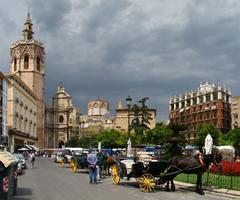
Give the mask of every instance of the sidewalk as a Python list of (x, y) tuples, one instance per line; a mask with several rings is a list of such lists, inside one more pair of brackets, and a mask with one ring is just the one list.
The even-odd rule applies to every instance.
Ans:
[[(203, 189), (205, 193), (211, 193), (209, 192), (213, 193), (211, 192), (217, 193), (222, 195), (226, 195), (231, 197), (233, 198), (240, 199), (240, 191), (232, 190), (229, 189), (215, 188), (203, 186)], [(194, 191), (195, 190), (195, 186), (197, 185), (194, 184), (186, 183), (178, 181), (174, 181), (174, 182), (176, 186), (177, 187), (181, 189), (192, 190)]]

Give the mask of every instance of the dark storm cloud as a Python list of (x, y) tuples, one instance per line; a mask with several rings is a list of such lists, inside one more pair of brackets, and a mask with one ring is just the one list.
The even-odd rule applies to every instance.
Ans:
[(70, 1), (62, 0), (50, 0), (46, 1), (36, 0), (32, 0), (34, 1), (30, 1), (31, 9), (32, 12), (35, 18), (34, 18), (37, 24), (37, 25), (41, 27), (43, 32), (47, 31), (48, 33), (50, 32), (54, 32), (52, 33), (56, 34), (60, 28), (64, 26), (64, 16), (71, 11), (71, 3)]
[[(221, 0), (216, 1), (184, 0), (144, 0), (140, 1), (126, 0), (117, 1), (109, 0), (51, 0), (47, 1), (33, 0), (24, 3), (20, 10), (16, 10), (16, 19), (0, 12), (0, 26), (1, 24), (0, 36), (4, 36), (13, 29), (22, 30), (24, 19), (19, 13), (26, 13), (27, 7), (30, 7), (31, 15), (34, 26), (35, 38), (45, 44), (46, 50), (46, 94), (49, 102), (56, 90), (58, 85), (62, 80), (66, 89), (73, 99), (74, 105), (79, 107), (86, 113), (88, 101), (97, 98), (109, 100), (112, 112), (116, 108), (119, 98), (124, 103), (126, 96), (130, 94), (136, 102), (145, 96), (149, 96), (148, 106), (157, 108), (159, 120), (166, 120), (168, 116), (168, 105), (169, 97), (178, 95), (187, 91), (196, 89), (202, 80), (207, 80), (221, 83), (231, 87), (233, 95), (239, 95), (238, 85), (240, 73), (239, 69), (240, 59), (238, 55), (240, 51), (240, 32), (239, 28), (240, 14), (240, 2)], [(14, 0), (9, 3), (9, 9), (19, 1)], [(9, 46), (5, 43), (4, 48), (6, 49), (4, 55), (8, 54)], [(12, 42), (19, 39), (20, 31), (14, 37)]]

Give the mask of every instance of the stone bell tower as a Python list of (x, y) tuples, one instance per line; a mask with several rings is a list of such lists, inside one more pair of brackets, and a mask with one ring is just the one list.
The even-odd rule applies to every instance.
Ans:
[(43, 44), (35, 40), (33, 36), (34, 34), (32, 27), (33, 26), (29, 12), (26, 19), (24, 24), (24, 28), (22, 32), (22, 39), (13, 44), (10, 49), (10, 73), (16, 74), (20, 79), (24, 81), (29, 88), (35, 93), (38, 98), (37, 103), (37, 135), (38, 139), (37, 146), (42, 149), (45, 146), (44, 141), (44, 121), (45, 85), (45, 52)]

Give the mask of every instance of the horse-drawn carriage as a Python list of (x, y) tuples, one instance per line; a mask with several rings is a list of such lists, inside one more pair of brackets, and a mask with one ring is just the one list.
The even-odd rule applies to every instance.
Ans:
[(162, 174), (166, 169), (168, 165), (168, 161), (150, 161), (147, 165), (143, 162), (135, 162), (134, 159), (125, 159), (123, 160), (118, 160), (113, 164), (111, 173), (112, 175), (112, 180), (114, 184), (118, 184), (120, 183), (120, 179), (127, 178), (128, 181), (131, 178), (135, 178), (138, 182), (140, 189), (145, 192), (149, 192), (153, 191), (156, 185), (158, 185), (162, 184), (166, 182), (164, 176)]
[(116, 160), (112, 166), (111, 175), (112, 173), (112, 180), (114, 184), (119, 184), (121, 178), (127, 178), (128, 181), (131, 178), (135, 178), (138, 182), (140, 189), (145, 192), (149, 192), (153, 191), (156, 186), (166, 183), (166, 190), (170, 190), (169, 187), (169, 181), (171, 184), (171, 190), (175, 192), (175, 185), (173, 180), (179, 173), (193, 174), (197, 174), (196, 193), (203, 194), (201, 178), (203, 173), (208, 170), (213, 162), (218, 168), (221, 172), (221, 163), (222, 157), (220, 153), (215, 152), (215, 153), (207, 155), (185, 156), (178, 156), (174, 157), (168, 161), (150, 161), (147, 165), (142, 162), (135, 162), (134, 159)]
[(73, 155), (70, 162), (70, 168), (72, 172), (76, 173), (77, 171), (77, 169), (87, 169), (88, 167), (87, 158), (87, 154), (73, 154)]

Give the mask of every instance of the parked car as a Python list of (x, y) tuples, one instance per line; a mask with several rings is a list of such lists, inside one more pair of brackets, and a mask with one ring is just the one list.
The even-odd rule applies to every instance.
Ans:
[(56, 154), (55, 152), (54, 159), (53, 157), (54, 162), (59, 163), (62, 158), (62, 152), (57, 152)]
[(17, 158), (22, 167), (22, 169), (26, 169), (27, 168), (26, 163), (26, 161), (23, 155), (18, 153), (14, 153), (13, 155)]
[(20, 174), (21, 175), (23, 171), (22, 169), (22, 165), (19, 161), (18, 163), (17, 172), (18, 176)]

